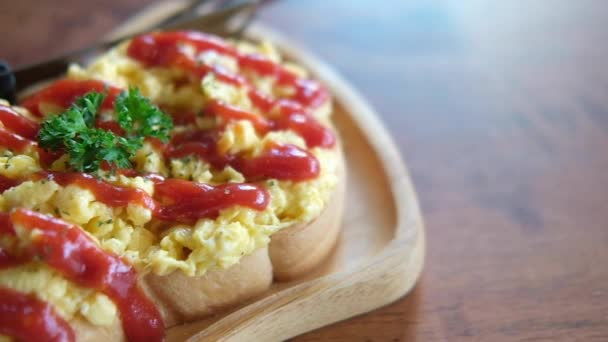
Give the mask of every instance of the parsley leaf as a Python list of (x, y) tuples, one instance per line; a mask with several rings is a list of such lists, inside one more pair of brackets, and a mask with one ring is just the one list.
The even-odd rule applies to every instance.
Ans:
[[(87, 129), (87, 125), (83, 112), (88, 110), (80, 106), (78, 102), (70, 107), (67, 111), (60, 115), (49, 117), (42, 125), (38, 137), (39, 142), (42, 147), (52, 150), (57, 150), (63, 147), (65, 142), (75, 138), (78, 133)], [(91, 94), (84, 97), (91, 96), (91, 102), (93, 97)]]
[(168, 141), (170, 131), (173, 125), (170, 117), (162, 112), (158, 107), (154, 105), (146, 98), (142, 96), (137, 88), (130, 87), (128, 91), (124, 91), (116, 98), (115, 105), (115, 109), (118, 114), (118, 123), (128, 134), (139, 136), (154, 137), (159, 139), (164, 142)]
[(82, 109), (82, 116), (85, 123), (88, 127), (94, 126), (95, 121), (95, 117), (97, 112), (105, 98), (105, 94), (92, 92), (85, 96), (77, 99), (76, 102), (77, 106)]
[(65, 112), (48, 118), (42, 123), (38, 136), (39, 145), (48, 150), (64, 150), (69, 157), (68, 165), (77, 171), (90, 173), (98, 172), (104, 162), (108, 163), (112, 169), (131, 167), (130, 159), (142, 146), (145, 137), (155, 137), (167, 142), (172, 124), (171, 118), (162, 112), (147, 99), (142, 96), (136, 88), (132, 88), (127, 92), (122, 92), (115, 101), (115, 111), (117, 112), (119, 125), (127, 132), (126, 136), (117, 136), (113, 132), (94, 127), (96, 116), (105, 98), (105, 94), (95, 92), (91, 92), (76, 100)]

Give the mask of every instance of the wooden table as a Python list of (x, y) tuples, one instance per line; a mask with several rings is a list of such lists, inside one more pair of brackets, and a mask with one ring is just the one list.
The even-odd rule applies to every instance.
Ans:
[[(542, 1), (493, 1), (491, 5), (480, 1), (439, 2), (392, 0), (380, 8), (371, 1), (282, 0), (270, 4), (260, 18), (293, 37), (339, 69), (377, 108), (401, 149), (411, 171), (420, 196), (428, 230), (428, 254), (425, 272), (416, 289), (406, 298), (379, 310), (302, 336), (294, 340), (439, 341), (449, 340), (608, 341), (608, 3), (601, 1), (546, 0)], [(17, 64), (79, 46), (104, 33), (150, 0), (109, 1), (97, 4), (64, 0), (51, 2), (24, 0), (0, 3), (0, 55)]]

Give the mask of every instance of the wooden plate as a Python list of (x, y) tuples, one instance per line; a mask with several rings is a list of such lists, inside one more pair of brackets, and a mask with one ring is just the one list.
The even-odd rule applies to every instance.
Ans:
[(275, 283), (271, 291), (263, 297), (220, 316), (172, 328), (168, 332), (168, 341), (269, 341), (282, 340), (374, 309), (392, 302), (408, 293), (415, 283), (422, 269), (425, 249), (424, 230), (416, 195), (408, 173), (392, 140), (373, 110), (363, 98), (330, 67), (270, 29), (255, 24), (248, 35), (255, 40), (262, 37), (275, 43), (287, 57), (305, 66), (333, 92), (335, 105), (334, 121), (344, 143), (348, 181), (342, 234), (331, 258), (320, 270), (304, 279), (289, 283)]

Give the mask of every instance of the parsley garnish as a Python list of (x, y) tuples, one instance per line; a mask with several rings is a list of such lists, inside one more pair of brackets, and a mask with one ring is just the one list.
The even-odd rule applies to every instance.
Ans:
[(116, 167), (127, 168), (131, 167), (130, 159), (142, 145), (145, 137), (154, 137), (166, 142), (169, 137), (169, 133), (173, 125), (170, 117), (163, 113), (146, 98), (142, 96), (136, 88), (131, 88), (127, 91), (123, 91), (116, 99), (114, 109), (117, 114), (118, 125), (126, 131), (126, 136), (118, 136), (112, 132), (94, 127), (96, 116), (105, 97), (105, 93), (91, 92), (78, 99), (64, 112), (58, 115), (50, 117), (42, 123), (38, 138), (40, 146), (48, 150), (64, 150), (69, 156), (69, 167), (81, 172), (98, 172), (103, 162), (107, 162), (113, 171)]
[(164, 142), (168, 141), (170, 131), (173, 126), (171, 119), (168, 115), (164, 114), (161, 110), (140, 94), (137, 88), (130, 88), (127, 92), (123, 91), (116, 99), (115, 104), (115, 110), (118, 114), (118, 121), (120, 125), (128, 134), (143, 137), (154, 137), (159, 139)]

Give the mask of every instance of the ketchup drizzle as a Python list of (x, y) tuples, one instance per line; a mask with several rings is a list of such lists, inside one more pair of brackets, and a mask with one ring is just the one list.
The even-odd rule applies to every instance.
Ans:
[(29, 110), (33, 114), (39, 117), (43, 116), (40, 105), (44, 103), (48, 103), (56, 105), (62, 108), (67, 108), (78, 98), (83, 96), (89, 92), (94, 91), (105, 93), (107, 95), (101, 107), (103, 109), (112, 109), (116, 97), (121, 91), (119, 88), (111, 86), (101, 81), (95, 80), (83, 80), (61, 79), (55, 82), (23, 100), (21, 105)]
[[(137, 188), (117, 186), (88, 174), (72, 172), (55, 172), (41, 171), (32, 178), (44, 178), (55, 181), (62, 186), (75, 185), (92, 192), (97, 200), (111, 207), (125, 207), (132, 203), (139, 204), (152, 211), (154, 216), (159, 219), (170, 222), (192, 223), (201, 218), (212, 218), (217, 216), (220, 210), (238, 205), (248, 207), (255, 210), (264, 210), (269, 202), (269, 194), (265, 189), (255, 184), (241, 183), (233, 183), (214, 186), (177, 179), (166, 179), (162, 176), (153, 174), (144, 176), (155, 183), (155, 197), (150, 196), (144, 191)], [(0, 176), (0, 190), (4, 191), (25, 181)], [(126, 170), (125, 174), (129, 176), (136, 176), (136, 174)]]
[(111, 207), (125, 207), (130, 203), (136, 203), (142, 205), (147, 208), (152, 210), (156, 210), (156, 204), (152, 198), (144, 191), (136, 188), (116, 186), (95, 177), (89, 174), (73, 172), (61, 173), (56, 173), (44, 172), (48, 180), (53, 180), (62, 186), (75, 185), (88, 190), (92, 192), (97, 200)]
[(175, 31), (146, 34), (135, 37), (130, 43), (126, 54), (139, 61), (146, 66), (150, 67), (157, 66), (169, 67), (174, 66), (201, 78), (212, 71), (221, 81), (231, 84), (252, 87), (239, 75), (232, 74), (216, 66), (209, 66), (194, 59), (184, 50), (182, 44), (187, 43), (194, 47), (197, 53), (210, 50), (235, 58), (241, 68), (252, 70), (262, 75), (276, 77), (279, 84), (295, 87), (295, 94), (292, 99), (308, 107), (317, 107), (328, 99), (328, 91), (318, 83), (311, 80), (300, 78), (283, 66), (257, 54), (243, 54), (219, 38), (198, 32), (188, 31)]
[(0, 127), (0, 146), (16, 152), (22, 153), (26, 151), (26, 149), (30, 147), (35, 149), (38, 154), (40, 161), (43, 166), (48, 166), (52, 164), (55, 160), (59, 158), (61, 154), (58, 152), (48, 151), (44, 149), (39, 147), (36, 141), (31, 140)]
[[(28, 342), (46, 341), (57, 342), (68, 342), (75, 341), (75, 336), (73, 331), (69, 324), (55, 312), (51, 306), (32, 295), (26, 295), (10, 289), (0, 287), (0, 334), (11, 336), (21, 341)], [(2, 254), (2, 250), (0, 250), (0, 257)]]
[(157, 183), (155, 189), (155, 194), (170, 201), (170, 204), (160, 207), (156, 214), (159, 219), (164, 220), (187, 222), (192, 220), (193, 212), (203, 217), (217, 216), (220, 210), (226, 208), (225, 203), (230, 201), (231, 205), (240, 205), (250, 207), (256, 210), (263, 210), (268, 205), (269, 199), (268, 194), (256, 186), (251, 184), (223, 184), (218, 186), (214, 186), (177, 179), (169, 179)]
[(302, 181), (316, 178), (320, 172), (320, 166), (318, 161), (312, 153), (291, 144), (271, 146), (260, 155), (248, 158), (241, 155), (221, 154), (217, 151), (217, 133), (212, 131), (204, 132), (186, 132), (175, 136), (172, 140), (165, 153), (170, 158), (179, 158), (194, 155), (210, 163), (214, 168), (221, 169), (229, 165), (243, 174), (248, 181), (253, 181), (271, 178), (282, 180)]
[(9, 130), (27, 139), (34, 140), (38, 133), (39, 127), (36, 122), (32, 121), (16, 112), (11, 108), (0, 104), (0, 122)]
[(12, 179), (2, 175), (0, 175), (0, 193), (2, 193), (7, 190), (15, 186), (20, 185), (21, 181), (16, 179)]
[(136, 59), (146, 66), (150, 67), (157, 66), (175, 66), (192, 74), (201, 79), (211, 71), (221, 80), (228, 83), (238, 85), (245, 84), (245, 80), (241, 76), (232, 74), (218, 67), (213, 67), (197, 61), (190, 57), (178, 43), (186, 41), (194, 46), (198, 51), (209, 50), (213, 50), (222, 53), (232, 55), (236, 53), (233, 49), (220, 39), (198, 32), (189, 32), (179, 31), (175, 32), (168, 32), (153, 34), (145, 34), (134, 38), (129, 45), (127, 52), (128, 55)]
[(257, 115), (219, 101), (212, 101), (208, 106), (208, 110), (214, 114), (228, 121), (235, 120), (247, 120), (251, 121), (257, 131), (263, 134), (269, 131), (282, 130), (292, 130), (302, 137), (309, 148), (320, 147), (328, 148), (335, 145), (335, 136), (329, 129), (321, 125), (315, 118), (296, 103), (289, 101), (282, 100), (275, 103), (279, 110), (279, 117), (272, 119), (263, 118)]
[(0, 146), (6, 147), (14, 151), (21, 152), (25, 151), (28, 147), (38, 145), (34, 141), (30, 140), (12, 132), (4, 128), (0, 127)]
[[(33, 237), (29, 245), (22, 251), (10, 256), (20, 263), (29, 262), (35, 258), (40, 259), (72, 281), (81, 286), (95, 289), (107, 295), (118, 307), (121, 318), (123, 330), (129, 341), (162, 341), (164, 337), (164, 325), (161, 316), (156, 307), (145, 295), (139, 287), (137, 282), (138, 276), (136, 270), (117, 256), (102, 250), (81, 228), (59, 219), (21, 208), (13, 211), (10, 215), (10, 220), (13, 225), (18, 225), (26, 229), (36, 229), (40, 232)], [(41, 335), (33, 334), (37, 338), (47, 338), (54, 335)], [(32, 315), (39, 319), (45, 319), (39, 313)], [(0, 314), (1, 319), (7, 319)]]

